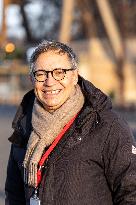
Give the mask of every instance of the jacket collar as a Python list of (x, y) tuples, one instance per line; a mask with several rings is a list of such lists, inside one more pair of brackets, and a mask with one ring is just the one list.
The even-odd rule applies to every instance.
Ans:
[(99, 89), (94, 86), (90, 81), (84, 79), (83, 77), (79, 76), (78, 84), (79, 84), (86, 99), (86, 100), (91, 107), (93, 111), (94, 110), (98, 112), (98, 113), (102, 111), (111, 109), (112, 108), (112, 104), (110, 98), (106, 95)]

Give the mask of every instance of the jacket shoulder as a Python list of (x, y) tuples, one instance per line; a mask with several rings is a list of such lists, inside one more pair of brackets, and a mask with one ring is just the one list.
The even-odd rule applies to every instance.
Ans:
[(22, 106), (26, 106), (28, 103), (29, 102), (33, 101), (35, 97), (34, 90), (33, 89), (29, 91), (24, 95), (24, 96), (21, 103)]
[(12, 123), (12, 127), (15, 128), (16, 125), (18, 120), (27, 113), (27, 111), (33, 104), (35, 96), (34, 91), (35, 90), (31, 90), (25, 94), (19, 106), (18, 107), (18, 108)]
[(12, 127), (14, 130), (13, 134), (8, 138), (10, 142), (14, 143), (15, 144), (19, 144), (17, 145), (23, 146), (24, 143), (25, 145), (28, 140), (28, 137), (30, 133), (31, 129), (31, 120), (33, 105), (35, 97), (34, 90), (30, 90), (29, 92), (25, 94), (18, 108), (12, 123)]
[(124, 146), (128, 143), (131, 149), (132, 144), (135, 143), (134, 137), (132, 131), (127, 122), (122, 116), (117, 113), (113, 111), (114, 112), (109, 112), (108, 117), (106, 117), (106, 113), (104, 117), (106, 122), (107, 122), (108, 132), (105, 143), (105, 147), (107, 144), (108, 150), (111, 146), (111, 151), (112, 153), (115, 147), (115, 149), (120, 146)]

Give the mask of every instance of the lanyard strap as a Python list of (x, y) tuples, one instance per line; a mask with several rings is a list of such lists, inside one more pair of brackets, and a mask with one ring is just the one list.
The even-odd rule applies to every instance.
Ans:
[(39, 168), (37, 172), (37, 187), (41, 181), (42, 176), (41, 173), (41, 169), (44, 163), (47, 159), (49, 155), (53, 150), (56, 146), (62, 137), (72, 124), (77, 116), (79, 114), (76, 114), (65, 126), (63, 129), (55, 139), (48, 149), (42, 157), (40, 161), (39, 162)]

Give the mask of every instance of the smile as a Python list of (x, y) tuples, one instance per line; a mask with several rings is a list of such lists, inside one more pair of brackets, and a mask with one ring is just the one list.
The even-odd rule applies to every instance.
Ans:
[(62, 90), (59, 89), (57, 90), (45, 91), (43, 91), (44, 93), (48, 95), (49, 94), (57, 94)]

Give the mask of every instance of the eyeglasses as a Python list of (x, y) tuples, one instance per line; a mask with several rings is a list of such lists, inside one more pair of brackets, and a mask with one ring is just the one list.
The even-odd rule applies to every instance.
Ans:
[(58, 81), (62, 80), (62, 78), (63, 80), (67, 71), (71, 71), (75, 69), (72, 69), (74, 68), (68, 69), (57, 68), (51, 71), (39, 70), (33, 72), (34, 78), (39, 82), (44, 82), (48, 77), (49, 73), (51, 73), (54, 79)]

